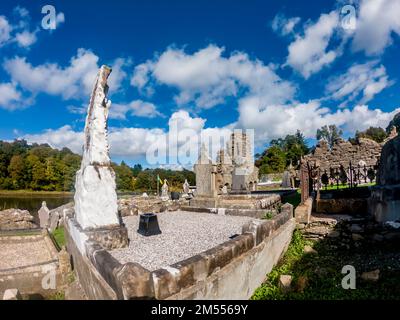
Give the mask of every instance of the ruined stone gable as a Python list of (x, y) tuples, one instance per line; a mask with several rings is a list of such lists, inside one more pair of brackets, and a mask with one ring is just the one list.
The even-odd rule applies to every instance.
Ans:
[(319, 166), (322, 170), (329, 170), (329, 168), (334, 168), (342, 166), (348, 167), (350, 162), (355, 166), (364, 161), (367, 166), (376, 165), (381, 153), (383, 143), (381, 144), (367, 138), (360, 138), (355, 145), (342, 139), (338, 140), (333, 146), (332, 149), (329, 148), (328, 143), (324, 140), (319, 141), (313, 153), (305, 157), (306, 161), (314, 163), (316, 161)]

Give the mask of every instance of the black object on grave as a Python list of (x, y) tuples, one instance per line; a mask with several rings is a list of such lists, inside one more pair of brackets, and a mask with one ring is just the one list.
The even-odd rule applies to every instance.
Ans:
[(139, 220), (139, 227), (137, 231), (139, 233), (143, 235), (144, 236), (150, 236), (154, 235), (161, 234), (161, 231), (159, 227), (157, 215), (153, 213), (145, 213), (140, 215)]

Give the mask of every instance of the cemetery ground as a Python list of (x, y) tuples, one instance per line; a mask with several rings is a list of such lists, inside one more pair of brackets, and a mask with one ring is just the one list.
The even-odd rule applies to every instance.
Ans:
[[(322, 240), (314, 241), (306, 239), (300, 231), (296, 230), (289, 248), (279, 263), (275, 266), (262, 285), (256, 290), (251, 299), (256, 300), (283, 300), (287, 299), (302, 300), (325, 300), (386, 299), (399, 299), (398, 294), (400, 290), (400, 241), (382, 242), (378, 241), (372, 242), (365, 239), (356, 242), (346, 241), (340, 237), (327, 237)], [(356, 289), (342, 289), (342, 280), (345, 275), (340, 272), (345, 265), (351, 265), (355, 267), (356, 273)], [(279, 285), (279, 279), (281, 275), (292, 275), (292, 282), (290, 288), (286, 289)], [(369, 271), (379, 270), (379, 279), (368, 279)]]

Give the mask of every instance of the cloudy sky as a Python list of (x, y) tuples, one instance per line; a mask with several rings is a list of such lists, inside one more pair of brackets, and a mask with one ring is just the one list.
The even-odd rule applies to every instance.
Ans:
[[(256, 151), (261, 150), (272, 139), (293, 133), (299, 128), (313, 144), (317, 128), (327, 124), (335, 124), (341, 127), (347, 136), (371, 126), (385, 127), (400, 107), (399, 81), (400, 25), (400, 0), (262, 1), (121, 1), (12, 1), (0, 2), (0, 139), (9, 140), (24, 138), (31, 142), (47, 143), (58, 148), (66, 146), (76, 152), (81, 151), (84, 120), (90, 92), (98, 67), (103, 64), (111, 65), (113, 70), (109, 83), (112, 103), (109, 124), (112, 160), (146, 164), (145, 154), (149, 146), (165, 139), (173, 123), (178, 123), (178, 130), (189, 129), (204, 135), (223, 135), (235, 128), (255, 130)], [(44, 29), (42, 7), (50, 3), (56, 10), (56, 30)], [(350, 4), (355, 8), (356, 20), (351, 20), (351, 11), (342, 12), (342, 7)]]

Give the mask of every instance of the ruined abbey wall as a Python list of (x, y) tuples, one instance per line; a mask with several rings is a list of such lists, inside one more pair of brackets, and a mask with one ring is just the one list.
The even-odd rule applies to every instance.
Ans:
[(359, 164), (361, 160), (368, 166), (376, 165), (381, 153), (383, 144), (380, 144), (370, 139), (364, 138), (360, 138), (356, 144), (353, 144), (347, 141), (340, 140), (330, 149), (326, 141), (322, 140), (319, 142), (312, 154), (305, 157), (305, 160), (312, 163), (316, 162), (323, 171), (338, 167), (341, 165), (348, 167), (350, 162), (355, 166)]

